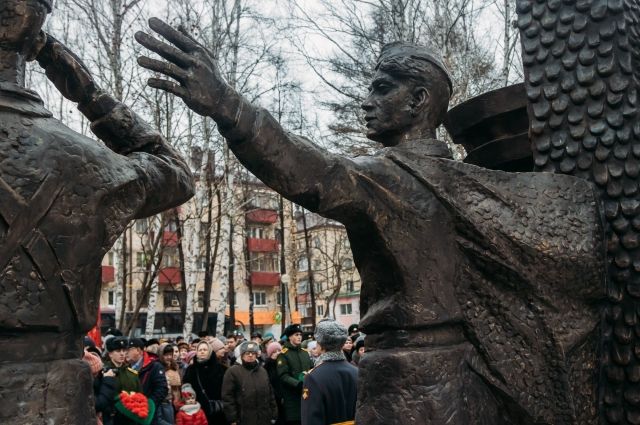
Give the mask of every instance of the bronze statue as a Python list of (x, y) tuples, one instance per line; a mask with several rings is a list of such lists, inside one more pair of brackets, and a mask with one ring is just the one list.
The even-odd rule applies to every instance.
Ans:
[(640, 116), (638, 108), (640, 37), (640, 2), (632, 0), (588, 1), (565, 2), (524, 0), (517, 3), (518, 25), (520, 29), (530, 121), (530, 132), (536, 169), (579, 176), (595, 183), (599, 191), (606, 220), (608, 267), (607, 302), (603, 304), (602, 337), (599, 382), (599, 413), (603, 424), (640, 424), (640, 325), (638, 321), (640, 310), (640, 155)]
[(593, 187), (583, 179), (547, 173), (510, 173), (488, 170), (451, 160), (447, 146), (433, 137), (446, 112), (452, 83), (443, 64), (430, 49), (405, 43), (391, 43), (382, 49), (368, 97), (363, 104), (369, 137), (385, 145), (377, 154), (349, 159), (326, 152), (302, 137), (287, 133), (266, 110), (251, 105), (223, 81), (210, 54), (183, 31), (177, 31), (156, 18), (149, 21), (150, 27), (172, 44), (167, 44), (139, 31), (136, 40), (169, 62), (140, 57), (140, 65), (176, 80), (149, 79), (149, 85), (180, 96), (192, 110), (213, 118), (238, 159), (269, 186), (308, 209), (345, 224), (357, 266), (362, 277), (361, 322), (369, 352), (360, 364), (357, 424), (499, 425), (516, 424), (596, 424), (594, 379), (596, 367), (600, 314), (597, 303), (605, 294), (604, 238), (598, 201)]
[[(180, 156), (165, 142), (160, 134), (142, 121), (128, 108), (98, 88), (86, 68), (66, 47), (40, 31), (46, 16), (51, 10), (51, 0), (1, 0), (0, 5), (0, 248), (0, 343), (3, 347), (0, 363), (0, 423), (75, 425), (95, 423), (90, 370), (82, 360), (82, 336), (95, 325), (101, 284), (100, 271), (101, 260), (130, 220), (151, 215), (186, 201), (194, 191), (191, 174)], [(104, 143), (94, 141), (71, 130), (52, 117), (37, 94), (24, 88), (24, 63), (36, 58), (64, 97), (75, 102), (90, 121), (92, 130)]]

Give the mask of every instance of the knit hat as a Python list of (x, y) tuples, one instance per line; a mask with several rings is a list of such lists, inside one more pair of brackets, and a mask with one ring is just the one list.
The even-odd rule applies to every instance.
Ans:
[(256, 354), (260, 353), (260, 348), (258, 344), (258, 343), (250, 341), (244, 341), (240, 346), (240, 354), (241, 356), (248, 352), (256, 353)]
[(270, 357), (272, 356), (274, 352), (283, 350), (282, 349), (282, 346), (277, 342), (273, 341), (275, 342), (272, 342), (267, 345), (266, 352), (267, 356)]
[(365, 337), (365, 336), (366, 335), (362, 334), (356, 339), (354, 347), (354, 351), (358, 351), (360, 349), (358, 348), (364, 347)]
[(196, 397), (196, 393), (193, 387), (188, 383), (182, 385), (181, 390), (181, 397), (184, 401), (188, 396), (195, 397)]
[(323, 319), (317, 324), (315, 332), (315, 337), (319, 345), (327, 352), (334, 351), (340, 351), (347, 338), (347, 328), (334, 320), (328, 319)]
[(289, 337), (296, 333), (302, 333), (302, 329), (300, 325), (298, 324), (291, 324), (285, 328), (284, 335), (288, 336)]
[(90, 365), (91, 372), (94, 377), (101, 371), (103, 367), (103, 363), (100, 358), (96, 355), (88, 351), (84, 351), (83, 359), (81, 359)]
[(213, 338), (210, 343), (211, 348), (213, 353), (214, 353), (221, 349), (225, 347), (225, 344), (217, 338)]

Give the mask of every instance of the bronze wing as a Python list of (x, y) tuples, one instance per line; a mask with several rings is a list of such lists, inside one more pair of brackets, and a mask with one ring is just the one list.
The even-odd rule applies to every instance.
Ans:
[(517, 2), (518, 24), (520, 31), (530, 127), (530, 135), (536, 169), (579, 176), (595, 183), (600, 193), (606, 218), (608, 267), (607, 299), (603, 301), (602, 346), (601, 344), (598, 406), (602, 424), (640, 424), (640, 325), (637, 320), (640, 309), (640, 195), (638, 188), (640, 169), (640, 121), (638, 117), (638, 81), (640, 46), (640, 2), (636, 0), (523, 0)]

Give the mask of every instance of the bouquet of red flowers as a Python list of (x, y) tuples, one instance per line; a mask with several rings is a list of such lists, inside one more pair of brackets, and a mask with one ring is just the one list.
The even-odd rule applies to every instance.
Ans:
[(143, 393), (122, 391), (121, 392), (116, 399), (115, 406), (118, 412), (137, 423), (143, 425), (148, 425), (152, 422), (155, 412), (156, 407), (153, 401), (145, 396)]

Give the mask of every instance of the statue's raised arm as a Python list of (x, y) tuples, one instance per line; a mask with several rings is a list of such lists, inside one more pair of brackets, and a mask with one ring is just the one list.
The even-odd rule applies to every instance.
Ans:
[(309, 209), (339, 218), (349, 198), (343, 195), (359, 190), (354, 179), (348, 176), (357, 172), (357, 162), (326, 152), (304, 138), (287, 133), (267, 111), (251, 104), (232, 88), (222, 77), (211, 53), (182, 29), (176, 30), (159, 19), (153, 17), (149, 22), (150, 28), (170, 43), (165, 43), (143, 32), (137, 32), (135, 36), (137, 41), (166, 60), (162, 61), (143, 56), (137, 60), (141, 66), (167, 76), (173, 80), (150, 78), (148, 84), (152, 87), (166, 91), (183, 99), (187, 106), (199, 114), (213, 118), (217, 122), (219, 130), (241, 162), (263, 181), (290, 199)]

